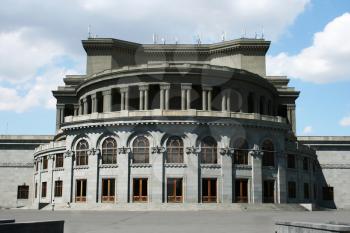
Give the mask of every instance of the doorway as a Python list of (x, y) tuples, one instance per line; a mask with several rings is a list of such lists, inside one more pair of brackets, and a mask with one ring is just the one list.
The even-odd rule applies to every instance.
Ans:
[(148, 200), (148, 179), (146, 178), (134, 178), (133, 181), (133, 202), (147, 202)]
[(274, 203), (274, 187), (275, 181), (273, 180), (264, 180), (263, 189), (263, 202), (266, 203)]
[(248, 179), (236, 179), (235, 184), (235, 202), (240, 203), (248, 203)]

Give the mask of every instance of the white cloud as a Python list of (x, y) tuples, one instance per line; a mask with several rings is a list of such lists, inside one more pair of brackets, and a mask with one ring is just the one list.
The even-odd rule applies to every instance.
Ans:
[(343, 117), (339, 122), (340, 125), (344, 127), (349, 127), (350, 125), (350, 116), (346, 116), (348, 117)]
[[(37, 0), (23, 1), (3, 0), (0, 14), (0, 111), (13, 111), (22, 112), (34, 107), (41, 106), (51, 108), (55, 103), (51, 93), (58, 83), (62, 82), (63, 73), (83, 70), (83, 62), (85, 55), (80, 41), (87, 37), (87, 25), (92, 23), (92, 31), (102, 37), (112, 37), (144, 43), (152, 42), (152, 33), (156, 32), (159, 36), (168, 35), (167, 41), (171, 41), (174, 36), (178, 37), (181, 42), (191, 43), (197, 33), (201, 34), (203, 42), (218, 42), (222, 31), (226, 31), (228, 39), (240, 37), (243, 27), (251, 37), (264, 26), (266, 36), (270, 39), (276, 39), (287, 30), (288, 26), (292, 24), (298, 15), (302, 13), (311, 0), (234, 0), (223, 0), (219, 1), (205, 0), (180, 0), (175, 2), (171, 0), (81, 0), (73, 1), (67, 0), (45, 1)], [(56, 59), (66, 57), (80, 64), (71, 70), (67, 69), (72, 64), (58, 64)]]
[(350, 13), (346, 13), (331, 21), (325, 26), (324, 30), (315, 34), (312, 45), (302, 50), (299, 54), (292, 56), (285, 53), (281, 53), (276, 56), (268, 57), (268, 72), (275, 75), (284, 74), (296, 78), (316, 83), (325, 83), (343, 80), (350, 80), (350, 68), (349, 64), (350, 56), (350, 32), (349, 28), (350, 22)]
[(54, 42), (47, 39), (43, 36), (38, 35), (34, 29), (28, 28), (21, 28), (16, 31), (0, 32), (0, 61), (0, 81), (6, 81), (12, 83), (21, 83), (30, 80), (37, 73), (39, 68), (44, 66), (53, 61), (54, 57), (63, 56), (65, 53), (64, 49), (59, 45)]
[(17, 87), (12, 88), (4, 87), (0, 87), (0, 111), (14, 111), (19, 113), (24, 112), (32, 108), (37, 107), (41, 107), (49, 109), (54, 109), (56, 105), (56, 101), (52, 95), (51, 90), (56, 89), (58, 85), (62, 84), (63, 77), (67, 74), (76, 74), (76, 71), (72, 70), (68, 70), (61, 68), (52, 67), (41, 75), (35, 77), (33, 83), (29, 85), (27, 90), (22, 90)]
[(303, 130), (303, 134), (305, 135), (309, 134), (313, 132), (313, 130), (312, 126), (306, 126)]

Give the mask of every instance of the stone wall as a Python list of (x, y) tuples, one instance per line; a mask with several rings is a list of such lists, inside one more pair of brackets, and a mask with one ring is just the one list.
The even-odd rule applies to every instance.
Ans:
[[(0, 208), (9, 208), (13, 207), (26, 206), (31, 204), (34, 191), (33, 186), (33, 156), (34, 148), (41, 144), (49, 142), (53, 138), (50, 136), (20, 136), (0, 135), (0, 187), (1, 193), (0, 204)], [(19, 185), (29, 185), (29, 194), (28, 199), (17, 199), (17, 190)]]

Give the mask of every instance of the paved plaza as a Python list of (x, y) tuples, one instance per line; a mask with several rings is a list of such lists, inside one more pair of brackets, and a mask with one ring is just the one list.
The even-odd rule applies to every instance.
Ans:
[(65, 220), (65, 233), (119, 233), (156, 233), (161, 232), (178, 233), (176, 232), (187, 233), (197, 232), (204, 233), (220, 233), (237, 232), (242, 233), (273, 232), (274, 222), (277, 220), (300, 221), (321, 222), (329, 222), (331, 221), (343, 223), (350, 222), (350, 211), (289, 212), (283, 211), (194, 211), (146, 211), (142, 212), (130, 211), (57, 211), (53, 212), (49, 211), (25, 210), (0, 210), (0, 219), (11, 218), (15, 218), (17, 222), (30, 221), (53, 220)]

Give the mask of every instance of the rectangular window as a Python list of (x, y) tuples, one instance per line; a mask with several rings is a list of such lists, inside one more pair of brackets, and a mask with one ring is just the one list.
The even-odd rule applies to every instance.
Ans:
[(168, 178), (167, 181), (167, 202), (174, 203), (179, 203), (183, 202), (183, 179), (181, 178)]
[(63, 181), (55, 181), (55, 189), (54, 196), (57, 197), (62, 197)]
[(323, 187), (322, 190), (323, 196), (323, 200), (328, 201), (333, 201), (334, 199), (334, 191), (333, 187), (327, 186), (328, 187)]
[(38, 187), (38, 183), (35, 183), (35, 198), (37, 198)]
[(288, 168), (294, 169), (296, 168), (295, 159), (295, 155), (291, 154), (288, 154), (287, 160), (287, 164)]
[(80, 180), (76, 180), (76, 202), (86, 202), (87, 185), (87, 180), (85, 179), (78, 179)]
[(248, 203), (248, 180), (246, 179), (236, 179), (235, 184), (235, 202), (242, 203)]
[(247, 165), (248, 163), (248, 150), (243, 150), (237, 149), (236, 151), (235, 149), (234, 156), (234, 164), (238, 164)]
[(216, 203), (217, 201), (217, 179), (215, 178), (203, 178), (202, 181), (202, 202), (205, 203)]
[(17, 199), (28, 199), (29, 193), (29, 186), (25, 185), (20, 185), (22, 186), (18, 186)]
[(63, 167), (64, 158), (63, 154), (57, 154), (56, 157), (55, 163), (55, 167), (58, 168)]
[(296, 182), (292, 181), (289, 181), (288, 184), (288, 198), (296, 198)]
[(115, 179), (107, 178), (106, 179), (102, 179), (102, 202), (114, 202), (115, 200)]
[(148, 179), (146, 178), (134, 178), (133, 181), (133, 201), (136, 202), (147, 202), (148, 200)]
[(42, 187), (41, 191), (42, 195), (41, 196), (42, 198), (46, 198), (47, 188), (47, 182), (42, 182)]
[(42, 166), (43, 170), (48, 169), (48, 157), (46, 156), (43, 157), (43, 162)]
[(274, 184), (275, 184), (274, 180), (264, 180), (263, 187), (263, 202), (266, 203), (274, 203)]
[(303, 170), (307, 171), (309, 168), (309, 161), (307, 157), (304, 157), (303, 160)]
[(309, 184), (308, 183), (304, 183), (304, 199), (309, 199), (310, 197), (310, 191)]

